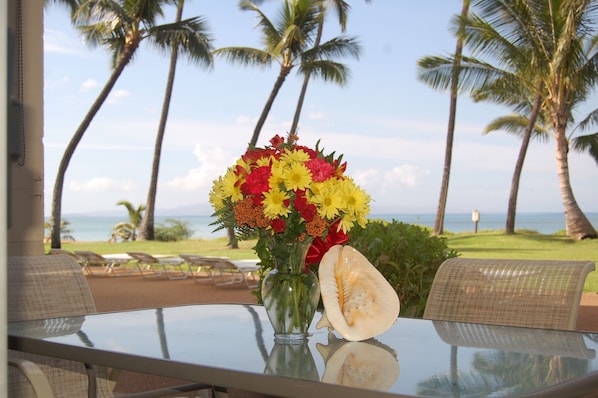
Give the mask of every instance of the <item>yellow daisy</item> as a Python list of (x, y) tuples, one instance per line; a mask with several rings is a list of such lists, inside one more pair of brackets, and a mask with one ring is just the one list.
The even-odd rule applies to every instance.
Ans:
[(240, 187), (243, 182), (244, 181), (240, 181), (238, 176), (234, 172), (232, 168), (229, 168), (226, 173), (222, 179), (221, 184), (221, 190), (223, 195), (230, 197), (232, 202), (235, 202), (243, 198), (243, 196), (240, 190)]
[(369, 208), (370, 196), (363, 191), (360, 187), (357, 186), (351, 178), (345, 178), (341, 184), (342, 196), (344, 199), (344, 206), (349, 213), (356, 215), (369, 213)]
[(312, 181), (311, 173), (304, 164), (300, 163), (292, 163), (289, 167), (285, 168), (282, 175), (285, 186), (288, 190), (303, 190), (307, 189)]
[(263, 206), (264, 210), (264, 215), (269, 218), (272, 219), (279, 217), (288, 215), (290, 213), (290, 209), (286, 206), (285, 207), (284, 201), (290, 199), (289, 195), (284, 191), (279, 190), (281, 189), (274, 188), (264, 194)]
[(304, 163), (310, 160), (309, 154), (302, 150), (295, 149), (291, 150), (288, 150), (283, 153), (280, 158), (280, 161), (287, 163)]
[(332, 220), (339, 215), (339, 209), (342, 205), (342, 199), (340, 190), (338, 188), (336, 180), (333, 179), (318, 183), (311, 184), (317, 186), (314, 190), (319, 193), (313, 195), (309, 198), (309, 202), (315, 204), (318, 209), (318, 213), (324, 218), (328, 220)]

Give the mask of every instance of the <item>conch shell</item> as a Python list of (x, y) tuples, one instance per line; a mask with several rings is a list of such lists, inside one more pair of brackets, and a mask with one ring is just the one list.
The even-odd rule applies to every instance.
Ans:
[(384, 277), (362, 254), (352, 247), (348, 246), (335, 245), (329, 249), (320, 262), (319, 271), (319, 278), (324, 311), (322, 318), (315, 327), (320, 328), (327, 326), (331, 330), (335, 330), (344, 338), (349, 341), (359, 341), (369, 339), (382, 333), (392, 326), (397, 319), (400, 309), (400, 304), (397, 294)]
[(399, 378), (400, 371), (396, 352), (391, 348), (373, 339), (361, 342), (350, 342), (338, 339), (334, 335), (329, 334), (329, 345), (317, 344), (317, 348), (325, 362), (325, 370), (322, 378), (323, 382), (331, 383), (360, 388), (380, 390), (384, 391), (389, 389)]

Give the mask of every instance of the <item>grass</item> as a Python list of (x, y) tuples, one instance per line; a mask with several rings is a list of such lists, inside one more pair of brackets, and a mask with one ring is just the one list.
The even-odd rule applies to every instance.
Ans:
[[(577, 241), (561, 234), (545, 235), (530, 231), (520, 231), (512, 235), (507, 235), (500, 231), (481, 231), (477, 234), (471, 233), (448, 234), (446, 238), (449, 247), (457, 251), (462, 257), (479, 258), (545, 259), (564, 260), (589, 260), (598, 264), (598, 240), (589, 240)], [(256, 241), (246, 241), (240, 242), (240, 250), (233, 250), (228, 247), (226, 238), (203, 240), (188, 240), (177, 242), (167, 242), (145, 241), (115, 243), (101, 242), (62, 242), (62, 248), (69, 251), (80, 250), (90, 250), (101, 254), (116, 253), (122, 253), (128, 251), (139, 251), (155, 254), (199, 253), (208, 256), (225, 256), (232, 259), (257, 258), (252, 248)], [(587, 278), (584, 288), (585, 292), (598, 292), (598, 271), (594, 271)], [(45, 249), (49, 252), (49, 244)]]

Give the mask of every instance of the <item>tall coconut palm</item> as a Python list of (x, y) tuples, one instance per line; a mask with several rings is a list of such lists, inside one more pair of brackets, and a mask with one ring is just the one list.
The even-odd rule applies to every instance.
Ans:
[[(325, 15), (329, 9), (333, 9), (336, 13), (338, 17), (338, 22), (341, 28), (341, 32), (345, 33), (348, 14), (350, 6), (346, 1), (340, 0), (322, 0), (319, 6), (319, 23), (316, 36), (314, 43), (314, 48), (319, 46), (322, 38), (324, 25)], [(296, 135), (298, 125), (309, 82), (311, 78), (311, 71), (307, 70), (305, 73), (300, 93), (298, 99), (291, 127), (288, 133), (289, 138)], [(263, 0), (257, 1), (253, 0), (255, 4), (259, 4), (263, 2)], [(371, 1), (366, 0), (366, 4)]]
[[(316, 36), (313, 47), (316, 48), (320, 45), (323, 33), (324, 23), (326, 12), (330, 7), (334, 9), (338, 16), (338, 22), (341, 28), (341, 32), (345, 33), (348, 12), (350, 8), (349, 4), (347, 2), (340, 0), (329, 0), (327, 1), (322, 1), (319, 7), (319, 21)], [(304, 77), (300, 93), (298, 99), (291, 127), (288, 133), (289, 138), (296, 135), (298, 125), (309, 82), (311, 78), (311, 70), (305, 70)]]
[[(556, 139), (557, 167), (568, 235), (579, 239), (596, 237), (596, 231), (576, 202), (570, 183), (568, 163), (569, 138), (566, 133), (573, 107), (585, 101), (598, 80), (598, 53), (596, 47), (596, 20), (598, 8), (595, 0), (554, 1), (549, 4), (542, 0), (514, 1), (479, 0), (475, 3), (479, 10), (478, 16), (470, 18), (464, 32), (466, 43), (473, 48), (474, 53), (484, 55), (493, 60), (504, 60), (518, 52), (510, 51), (514, 48), (524, 49), (528, 65), (524, 67), (521, 60), (517, 60), (515, 73), (519, 73), (520, 82), (527, 80), (531, 92), (542, 96), (542, 105), (546, 107)], [(481, 63), (472, 62), (473, 67), (461, 68), (461, 79), (476, 87), (482, 86), (497, 76), (497, 68), (479, 67)], [(450, 84), (445, 72), (437, 74), (433, 81), (438, 86)]]
[[(450, 85), (450, 93), (449, 116), (445, 149), (445, 153), (441, 187), (435, 221), (434, 234), (439, 235), (443, 234), (444, 222), (447, 201), (452, 159), (452, 153), (454, 138), (457, 104), (459, 81), (459, 74), (463, 47), (462, 30), (465, 28), (463, 22), (460, 22), (457, 34), (457, 40), (453, 63), (451, 64)], [(461, 15), (461, 21), (469, 14), (470, 0), (463, 0)], [(428, 62), (425, 57), (417, 63), (422, 67)], [(428, 81), (420, 75), (420, 79), (425, 82), (433, 86), (433, 82)]]
[(255, 146), (273, 103), (286, 78), (295, 66), (299, 66), (299, 72), (304, 74), (308, 71), (315, 76), (321, 77), (324, 81), (333, 81), (341, 85), (347, 82), (349, 74), (348, 66), (332, 60), (336, 57), (349, 55), (358, 58), (360, 51), (360, 47), (355, 38), (343, 36), (333, 38), (314, 48), (313, 44), (319, 23), (320, 2), (313, 0), (289, 0), (282, 3), (278, 15), (279, 19), (274, 23), (261, 11), (257, 5), (249, 1), (241, 1), (240, 9), (256, 12), (258, 16), (258, 25), (262, 30), (265, 47), (261, 49), (246, 47), (228, 47), (220, 48), (214, 51), (215, 55), (224, 57), (228, 61), (246, 65), (268, 66), (277, 61), (280, 66), (279, 73), (261, 114), (257, 122), (249, 146)]
[(140, 44), (144, 41), (161, 50), (166, 51), (175, 46), (193, 62), (206, 62), (203, 53), (208, 39), (204, 33), (204, 21), (200, 16), (178, 22), (160, 25), (156, 24), (157, 19), (163, 16), (163, 6), (174, 4), (175, 0), (80, 0), (79, 7), (73, 15), (73, 20), (77, 28), (86, 37), (86, 42), (93, 46), (103, 45), (111, 52), (113, 69), (110, 77), (87, 113), (68, 144), (59, 165), (53, 192), (52, 209), (52, 218), (58, 222), (52, 227), (51, 248), (60, 248), (60, 236), (59, 223), (61, 215), (62, 193), (67, 168), (75, 150), (91, 122), (99, 110), (126, 66), (133, 58)]
[[(167, 81), (161, 114), (155, 143), (150, 182), (148, 190), (145, 213), (139, 229), (139, 239), (144, 240), (154, 240), (154, 225), (155, 207), (162, 146), (164, 138), (174, 83), (176, 68), (178, 57), (178, 47), (173, 45), (171, 52), (169, 71)], [(193, 47), (193, 50), (198, 52), (197, 56), (203, 58), (203, 65), (208, 67), (212, 65), (212, 53), (211, 40), (207, 34), (203, 32), (205, 39), (202, 46)], [(178, 0), (175, 19), (175, 23), (180, 23), (183, 14), (184, 0)]]
[[(547, 2), (542, 0), (505, 2), (486, 0), (479, 0), (481, 17), (500, 29), (502, 38), (512, 43), (526, 43), (533, 53), (535, 79), (541, 83), (546, 94), (544, 99), (555, 135), (557, 171), (564, 210), (567, 234), (577, 239), (595, 238), (598, 234), (577, 203), (571, 186), (568, 160), (569, 142), (567, 131), (573, 107), (585, 101), (598, 81), (598, 51), (596, 47), (598, 26), (598, 3), (594, 0), (558, 0)], [(496, 42), (490, 41), (480, 45), (486, 51), (492, 51)]]

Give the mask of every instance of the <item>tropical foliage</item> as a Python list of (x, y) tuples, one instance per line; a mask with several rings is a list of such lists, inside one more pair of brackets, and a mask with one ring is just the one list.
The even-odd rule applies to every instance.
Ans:
[(448, 258), (457, 257), (457, 252), (449, 248), (446, 238), (431, 235), (429, 229), (418, 226), (395, 221), (387, 222), (372, 220), (364, 227), (353, 228), (349, 233), (350, 245), (363, 254), (383, 275), (398, 294), (401, 304), (401, 315), (409, 317), (422, 317), (428, 296), (437, 268)]
[(145, 209), (145, 205), (139, 205), (138, 207), (134, 207), (130, 202), (125, 200), (121, 200), (116, 204), (124, 206), (127, 209), (129, 220), (128, 222), (121, 222), (116, 225), (113, 229), (112, 233), (114, 238), (118, 237), (125, 241), (129, 240), (133, 240), (133, 241), (137, 239), (137, 232), (142, 220)]
[(255, 65), (265, 67), (277, 62), (280, 66), (279, 73), (261, 114), (257, 122), (249, 146), (256, 146), (261, 131), (276, 97), (286, 78), (295, 67), (299, 66), (299, 73), (321, 78), (325, 81), (332, 81), (341, 85), (347, 82), (349, 75), (349, 70), (347, 66), (333, 60), (338, 57), (349, 56), (358, 57), (361, 50), (356, 38), (343, 36), (335, 37), (314, 47), (314, 39), (320, 23), (321, 9), (321, 2), (312, 0), (295, 0), (282, 2), (277, 21), (271, 21), (266, 15), (255, 3), (248, 1), (240, 1), (240, 9), (255, 12), (258, 17), (258, 26), (263, 34), (264, 49), (245, 47), (225, 47), (215, 50), (214, 54), (223, 58), (228, 61), (244, 65)]
[[(204, 20), (200, 17), (189, 18), (176, 23), (157, 24), (158, 19), (164, 16), (163, 7), (174, 4), (176, 0), (104, 0), (100, 1), (86, 0), (66, 0), (61, 2), (71, 7), (73, 24), (81, 32), (89, 46), (104, 46), (111, 54), (113, 70), (108, 80), (69, 142), (60, 162), (54, 187), (52, 203), (52, 219), (59, 221), (61, 217), (62, 195), (64, 181), (67, 169), (74, 152), (91, 122), (105, 101), (124, 69), (133, 58), (141, 43), (145, 41), (154, 47), (163, 51), (167, 51), (174, 47), (184, 54), (193, 62), (200, 64), (209, 60), (209, 39), (205, 34)], [(52, 231), (52, 248), (61, 248), (59, 224), (55, 224)]]
[[(139, 239), (153, 240), (155, 238), (154, 221), (155, 209), (162, 145), (164, 138), (174, 83), (175, 74), (179, 50), (177, 45), (173, 43), (171, 51), (170, 63), (165, 92), (159, 124), (155, 142), (151, 174), (146, 204), (146, 211), (139, 229)], [(212, 67), (211, 43), (212, 39), (209, 34), (204, 31), (206, 29), (205, 25), (201, 32), (204, 38), (204, 45), (199, 47), (193, 47), (188, 50), (198, 52), (194, 55), (203, 59), (202, 65), (208, 67)], [(177, 10), (174, 24), (179, 24), (182, 19), (184, 0), (177, 0)]]
[[(548, 2), (540, 0), (514, 1), (479, 0), (474, 3), (475, 11), (458, 23), (459, 27), (464, 26), (461, 36), (465, 45), (472, 52), (472, 57), (463, 57), (457, 80), (452, 76), (454, 59), (445, 57), (428, 57), (420, 62), (419, 78), (435, 88), (447, 89), (458, 80), (460, 89), (468, 89), (483, 97), (486, 91), (492, 91), (492, 99), (504, 104), (510, 101), (505, 97), (510, 89), (520, 94), (514, 106), (521, 105), (524, 99), (530, 102), (529, 108), (533, 109), (526, 132), (528, 140), (535, 124), (535, 119), (542, 106), (547, 113), (555, 138), (558, 175), (568, 234), (578, 239), (596, 237), (596, 231), (576, 202), (570, 182), (568, 158), (571, 133), (568, 129), (574, 107), (588, 99), (598, 80), (597, 16), (598, 8), (594, 0), (563, 0)], [(580, 141), (585, 143), (580, 148), (591, 150), (597, 138), (592, 135)], [(584, 126), (596, 121), (595, 116), (587, 118)], [(522, 167), (522, 155), (526, 150), (522, 147), (518, 167)], [(503, 87), (502, 95), (496, 90)]]

